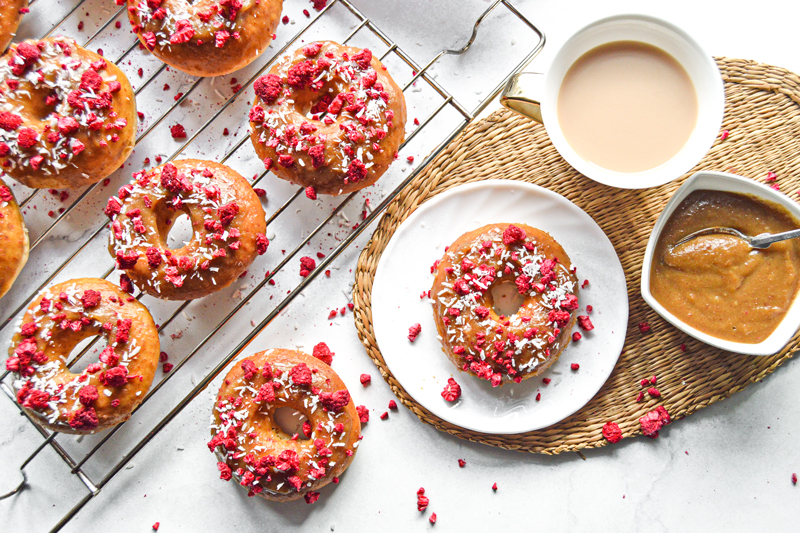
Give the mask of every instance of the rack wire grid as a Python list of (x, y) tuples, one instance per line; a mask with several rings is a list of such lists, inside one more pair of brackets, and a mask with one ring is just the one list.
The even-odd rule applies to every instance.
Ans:
[[(128, 29), (124, 5), (115, 11), (99, 0), (80, 0), (48, 18), (48, 0), (31, 0), (29, 19), (50, 21), (48, 30), (26, 36), (24, 21), (17, 38), (42, 38), (62, 33), (114, 60), (132, 81), (138, 101), (147, 97), (149, 104), (140, 118), (136, 150), (122, 168), (108, 179), (76, 192), (36, 190), (13, 184), (31, 234), (31, 251), (28, 265), (0, 308), (0, 342), (8, 343), (27, 306), (43, 288), (60, 281), (93, 275), (118, 282), (112, 259), (104, 249), (107, 220), (102, 215), (102, 206), (117, 187), (127, 183), (131, 171), (186, 156), (212, 159), (236, 168), (243, 175), (253, 174), (253, 185), (267, 188), (268, 237), (273, 242), (267, 255), (254, 265), (242, 283), (200, 300), (178, 303), (141, 295), (157, 322), (163, 350), (172, 354), (173, 369), (161, 372), (131, 419), (101, 434), (79, 437), (47, 431), (17, 405), (9, 371), (0, 375), (0, 388), (43, 438), (20, 464), (21, 483), (0, 499), (18, 495), (27, 484), (26, 468), (48, 445), (88, 490), (51, 529), (61, 530), (119, 472), (291, 303), (321, 274), (330, 275), (334, 260), (358, 238), (425, 166), (494, 99), (505, 84), (540, 52), (546, 36), (508, 0), (493, 0), (473, 23), (472, 34), (461, 48), (442, 50), (421, 65), (349, 0), (333, 0), (320, 11), (303, 14), (309, 3), (296, 7), (292, 25), (302, 25), (293, 36), (278, 37), (254, 64), (229, 76), (217, 78), (191, 78), (164, 65), (141, 48), (134, 36), (120, 49), (120, 28)], [(372, 49), (402, 85), (409, 109), (406, 138), (400, 148), (398, 160), (374, 187), (339, 198), (306, 201), (303, 189), (268, 176), (250, 147), (246, 118), (252, 83), (269, 69), (275, 60), (307, 40), (325, 39)], [(480, 66), (488, 81), (502, 79), (469, 109), (436, 79), (448, 70), (436, 71), (445, 56), (454, 56), (457, 70), (459, 56), (474, 48), (481, 23), (503, 31), (512, 19), (530, 30), (532, 40), (520, 58)], [(75, 371), (83, 370), (102, 349), (95, 336), (78, 346), (70, 355), (68, 366)], [(296, 272), (303, 249), (314, 244), (330, 251), (317, 254), (318, 266), (303, 279)], [(225, 354), (187, 378), (179, 371), (192, 361), (217, 353)], [(168, 124), (182, 123), (192, 135), (178, 141), (170, 139)], [(101, 16), (93, 31), (75, 20), (83, 13)], [(329, 320), (346, 314), (346, 308), (323, 310)], [(180, 243), (177, 228), (172, 230), (169, 243)], [(276, 240), (275, 224), (282, 228)], [(485, 44), (490, 53), (496, 43)], [(159, 402), (149, 402), (160, 392)]]

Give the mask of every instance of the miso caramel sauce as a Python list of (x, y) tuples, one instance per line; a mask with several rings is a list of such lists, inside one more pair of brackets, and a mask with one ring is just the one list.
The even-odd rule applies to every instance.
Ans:
[(774, 233), (799, 228), (800, 224), (783, 208), (746, 195), (718, 191), (701, 190), (693, 192), (679, 205), (666, 224), (656, 245), (650, 275), (650, 289), (653, 297), (671, 313), (692, 327), (717, 338), (735, 342), (755, 344), (763, 341), (773, 332), (786, 314), (797, 293), (800, 282), (800, 242), (793, 240), (776, 243), (765, 250), (753, 250), (742, 240), (732, 236), (719, 235), (701, 237), (676, 247), (671, 247), (688, 234), (712, 226), (732, 227), (747, 235), (754, 236), (765, 232)]
[(698, 102), (694, 86), (687, 72), (671, 55), (651, 45), (633, 41), (616, 41), (599, 46), (582, 55), (569, 69), (560, 87), (557, 103), (557, 115), (563, 135), (576, 153), (584, 159), (608, 170), (629, 173), (644, 171), (657, 167), (675, 156), (687, 142), (697, 124)]

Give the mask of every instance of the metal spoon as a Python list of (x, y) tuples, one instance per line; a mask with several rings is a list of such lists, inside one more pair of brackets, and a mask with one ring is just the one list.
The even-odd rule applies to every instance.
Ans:
[(735, 229), (726, 227), (712, 227), (691, 233), (669, 248), (673, 249), (685, 243), (698, 237), (706, 235), (721, 234), (731, 235), (741, 239), (748, 243), (751, 248), (760, 249), (766, 249), (773, 243), (800, 237), (800, 229), (792, 230), (775, 234), (764, 233), (753, 237), (748, 236)]

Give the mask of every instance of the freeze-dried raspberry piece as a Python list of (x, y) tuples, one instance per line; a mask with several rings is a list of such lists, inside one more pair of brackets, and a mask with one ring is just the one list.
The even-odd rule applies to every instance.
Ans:
[(499, 490), (498, 489), (496, 481), (492, 486), (492, 490), (495, 491)]
[(106, 371), (101, 380), (105, 385), (112, 387), (123, 387), (127, 382), (128, 371), (126, 367), (122, 366), (116, 366)]
[(314, 169), (320, 168), (326, 165), (325, 158), (325, 147), (322, 143), (309, 148), (308, 153), (312, 160), (312, 165)]
[(228, 481), (232, 478), (232, 472), (230, 466), (223, 462), (218, 462), (217, 465), (218, 470), (220, 473), (220, 479)]
[(568, 311), (572, 311), (578, 309), (579, 305), (578, 304), (578, 298), (573, 294), (567, 294), (564, 298), (559, 304), (561, 308)]
[[(14, 199), (10, 189), (6, 185), (0, 186), (0, 201), (6, 202), (10, 202)], [(6, 143), (0, 143), (1, 145)]]
[(568, 312), (560, 310), (551, 310), (548, 314), (548, 322), (556, 323), (560, 327), (564, 327), (568, 324), (570, 319), (570, 315)]
[(316, 358), (325, 363), (331, 365), (334, 354), (324, 342), (321, 342), (314, 346), (312, 355)]
[(429, 498), (423, 495), (426, 493), (424, 488), (420, 488), (417, 492), (417, 505), (418, 511), (422, 512), (426, 509), (429, 504)]
[(333, 393), (321, 392), (320, 395), (320, 402), (325, 409), (330, 412), (338, 412), (350, 402), (350, 396), (348, 390), (340, 390)]
[(170, 127), (170, 132), (173, 139), (182, 139), (187, 137), (186, 132), (184, 126), (181, 124), (176, 124)]
[(35, 322), (27, 322), (29, 323), (22, 324), (20, 328), (20, 333), (24, 336), (29, 337), (35, 334), (39, 327)]
[(513, 225), (509, 225), (504, 231), (502, 236), (503, 242), (507, 246), (514, 243), (519, 242), (524, 242), (527, 235), (524, 230), (518, 227)]
[(32, 409), (43, 409), (48, 407), (48, 403), (50, 399), (50, 395), (45, 391), (33, 389), (26, 397), (23, 403), (24, 407)]
[(261, 234), (256, 234), (256, 250), (259, 255), (263, 255), (267, 250), (269, 245), (269, 241), (266, 236), (267, 235)]
[(161, 252), (158, 248), (154, 247), (150, 247), (146, 249), (146, 255), (149, 266), (153, 269), (157, 268), (161, 264), (162, 260)]
[(356, 62), (361, 69), (365, 69), (369, 68), (371, 63), (372, 57), (372, 52), (368, 49), (364, 49), (353, 56), (352, 60)]
[(419, 334), (421, 333), (421, 326), (418, 322), (409, 328), (409, 332), (408, 337), (409, 341), (414, 342)]
[(253, 361), (249, 359), (246, 359), (241, 362), (241, 367), (244, 372), (244, 380), (251, 380), (255, 377), (258, 372), (258, 368)]
[(581, 333), (576, 331), (577, 332), (573, 332), (572, 337), (573, 342), (577, 342), (577, 341), (581, 340), (582, 336)]
[(93, 385), (85, 385), (80, 389), (79, 394), (79, 402), (85, 406), (89, 407), (99, 398), (99, 394), (97, 388)]
[(90, 90), (95, 93), (99, 92), (102, 85), (103, 79), (95, 70), (89, 69), (82, 74), (80, 84), (80, 88), (84, 90)]
[(389, 409), (396, 410), (397, 408), (397, 404), (394, 400), (390, 400), (388, 406)]
[(315, 200), (317, 199), (317, 195), (316, 191), (313, 187), (309, 186), (305, 190), (306, 197), (311, 200)]
[(262, 384), (256, 396), (255, 401), (258, 403), (263, 403), (265, 402), (270, 403), (275, 401), (274, 389), (271, 383)]
[(115, 339), (115, 342), (121, 344), (126, 343), (129, 339), (129, 335), (132, 324), (132, 319), (126, 319), (122, 320), (117, 320), (117, 331)]
[(649, 412), (639, 419), (642, 429), (644, 435), (653, 438), (657, 438), (660, 429), (665, 425), (669, 424), (671, 420), (669, 414), (663, 406), (658, 406), (657, 408)]
[(460, 468), (464, 468), (466, 465), (466, 461), (463, 459), (458, 459), (458, 464)]
[(104, 213), (110, 218), (113, 218), (113, 216), (119, 214), (121, 210), (121, 204), (116, 198), (112, 197), (108, 201), (107, 205), (104, 209)]
[(447, 384), (441, 394), (444, 399), (449, 402), (454, 402), (460, 398), (461, 394), (461, 388), (459, 384), (452, 378), (448, 378)]
[(529, 277), (525, 275), (520, 275), (515, 281), (519, 294), (525, 294), (530, 291), (531, 287), (531, 281)]
[(273, 104), (280, 95), (282, 90), (282, 83), (281, 78), (273, 74), (269, 74), (258, 78), (254, 84), (254, 89), (257, 96), (264, 102), (269, 105)]
[(320, 51), (322, 46), (322, 42), (316, 42), (308, 45), (303, 48), (303, 53), (308, 57), (313, 57), (317, 55)]
[(363, 162), (357, 159), (353, 159), (350, 163), (348, 167), (346, 175), (349, 182), (354, 183), (359, 181), (367, 176), (367, 171), (366, 167)]
[(622, 435), (621, 430), (617, 423), (609, 421), (604, 425), (602, 429), (602, 433), (605, 439), (612, 443), (617, 443), (622, 439)]
[(238, 205), (234, 200), (222, 206), (218, 210), (218, 215), (223, 226), (226, 226), (230, 224), (238, 213), (240, 209)]
[(794, 486), (795, 485), (797, 484), (797, 475), (796, 473), (792, 473), (791, 478), (791, 480)]
[(19, 133), (17, 141), (19, 146), (24, 149), (31, 148), (37, 144), (38, 140), (38, 134), (34, 129), (30, 128), (22, 128)]
[[(13, 62), (12, 73), (17, 76), (21, 76), (29, 66), (30, 66), (40, 57), (40, 51), (38, 47), (29, 43), (23, 42), (18, 45), (15, 51), (16, 55)], [(20, 57), (22, 59), (22, 63), (17, 62), (16, 57)]]
[(571, 370), (575, 371), (579, 370), (580, 366), (578, 363), (572, 363), (571, 366)]
[(363, 423), (367, 423), (369, 420), (369, 411), (367, 407), (363, 405), (358, 405), (360, 406), (356, 406), (356, 410), (359, 417), (360, 422), (363, 424)]
[(195, 32), (190, 21), (186, 20), (177, 20), (175, 23), (175, 32), (170, 37), (169, 42), (172, 44), (179, 44), (187, 42), (194, 36)]
[(312, 374), (310, 368), (304, 363), (300, 363), (291, 368), (289, 373), (290, 377), (295, 384), (302, 385), (311, 385), (312, 381)]
[(305, 256), (300, 258), (300, 275), (303, 277), (307, 277), (316, 267), (316, 263), (314, 259), (310, 257)]
[(317, 69), (315, 62), (311, 60), (305, 60), (298, 63), (289, 68), (287, 74), (287, 83), (295, 89), (300, 90), (304, 89), (306, 85), (312, 81), (316, 75)]
[(437, 515), (434, 511), (429, 518), (429, 522), (432, 524), (435, 524), (437, 520)]
[(22, 116), (9, 112), (2, 112), (0, 115), (0, 128), (7, 131), (15, 131), (22, 123)]
[(362, 385), (362, 386), (366, 387), (367, 386), (371, 383), (371, 376), (368, 374), (361, 374), (360, 377), (360, 381)]
[(307, 504), (312, 504), (316, 502), (319, 498), (320, 497), (320, 493), (315, 491), (312, 491), (305, 494), (304, 498)]
[(91, 308), (95, 307), (99, 305), (101, 301), (101, 292), (94, 290), (85, 290), (81, 298), (84, 308)]
[(295, 451), (287, 449), (282, 452), (277, 458), (276, 468), (285, 472), (296, 471), (299, 467), (299, 457)]
[(95, 428), (100, 424), (94, 409), (90, 407), (82, 407), (79, 409), (72, 412), (69, 418), (69, 423), (70, 427), (76, 430), (90, 430)]
[(580, 315), (577, 317), (577, 321), (580, 328), (586, 331), (590, 331), (594, 329), (594, 327), (589, 316), (585, 315)]
[(641, 333), (646, 333), (650, 331), (651, 327), (648, 322), (644, 321), (646, 322), (640, 322), (638, 326)]
[(486, 319), (489, 315), (489, 309), (485, 307), (481, 306), (474, 308), (474, 312), (478, 318), (482, 320)]

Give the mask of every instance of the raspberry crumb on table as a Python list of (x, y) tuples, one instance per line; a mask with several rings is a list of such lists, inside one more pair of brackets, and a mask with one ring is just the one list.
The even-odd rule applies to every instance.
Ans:
[(429, 522), (432, 524), (435, 524), (437, 520), (437, 515), (434, 511), (429, 518)]
[(495, 491), (499, 490), (498, 489), (496, 481), (492, 486), (492, 490)]
[(466, 464), (466, 461), (463, 459), (458, 459), (458, 464), (460, 468), (464, 468)]
[(367, 386), (371, 383), (371, 376), (368, 374), (361, 374), (360, 377), (360, 381), (362, 385), (362, 386), (366, 387)]
[(421, 331), (421, 326), (418, 322), (409, 328), (409, 332), (408, 337), (409, 341), (414, 342)]
[(397, 409), (397, 405), (395, 401), (394, 400), (390, 400), (388, 406), (389, 409), (395, 410)]
[(158, 531), (158, 530), (160, 526), (160, 522), (156, 522), (152, 525), (152, 529), (156, 531)]

